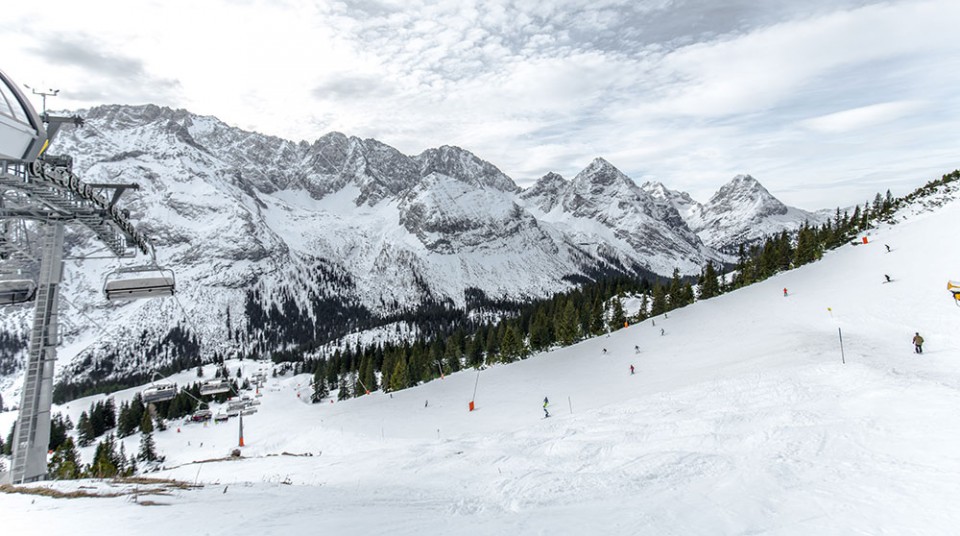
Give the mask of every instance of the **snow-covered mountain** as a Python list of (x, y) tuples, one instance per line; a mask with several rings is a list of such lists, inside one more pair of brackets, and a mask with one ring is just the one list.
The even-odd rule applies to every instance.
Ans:
[[(354, 328), (377, 324), (375, 319), (437, 303), (462, 309), (470, 296), (514, 300), (548, 296), (601, 273), (696, 274), (708, 260), (729, 260), (700, 238), (688, 215), (639, 186), (609, 163), (599, 158), (570, 181), (551, 173), (524, 191), (495, 166), (460, 148), (443, 146), (410, 157), (381, 142), (331, 132), (312, 143), (294, 142), (230, 127), (216, 119), (151, 105), (141, 106), (103, 106), (79, 112), (87, 120), (84, 128), (64, 127), (51, 151), (75, 156), (75, 172), (88, 183), (137, 182), (141, 189), (124, 194), (121, 203), (156, 245), (159, 264), (177, 271), (178, 299), (114, 304), (99, 297), (104, 274), (122, 265), (118, 261), (79, 258), (99, 248), (83, 231), (72, 230), (63, 296), (64, 340), (60, 370), (70, 378), (105, 378), (146, 370), (153, 365), (241, 350), (272, 350), (339, 337)], [(726, 219), (702, 219), (706, 230), (751, 225), (736, 219), (763, 215), (729, 209)], [(29, 310), (22, 306), (0, 312), (0, 324), (10, 333), (22, 331)], [(186, 334), (180, 355), (171, 353), (167, 343), (175, 328)], [(9, 393), (12, 379), (6, 378), (0, 389)]]
[[(868, 244), (827, 251), (823, 260), (615, 332), (508, 364), (458, 372), (436, 381), (388, 394), (378, 391), (350, 400), (309, 404), (311, 374), (270, 377), (268, 363), (227, 361), (231, 377), (241, 368), (246, 379), (263, 366), (269, 378), (256, 414), (243, 417), (245, 446), (239, 449), (237, 418), (216, 425), (177, 420), (153, 435), (165, 469), (147, 476), (177, 479), (186, 485), (141, 481), (124, 483), (106, 479), (40, 482), (28, 486), (99, 497), (66, 499), (10, 492), (0, 500), (0, 518), (8, 534), (140, 535), (316, 532), (318, 525), (335, 532), (389, 526), (390, 535), (489, 534), (685, 534), (738, 535), (955, 534), (960, 523), (958, 508), (960, 371), (956, 364), (958, 310), (944, 283), (960, 277), (960, 249), (944, 247), (960, 224), (960, 192), (955, 182), (896, 214), (897, 225), (880, 224)], [(78, 423), (80, 414), (105, 397), (100, 395), (53, 407)], [(129, 456), (139, 451), (138, 433), (118, 440)], [(199, 380), (191, 369), (168, 378), (182, 386)], [(140, 387), (112, 393), (116, 406), (131, 400)], [(915, 354), (911, 339), (918, 330), (926, 340), (923, 355)], [(0, 413), (0, 433), (9, 431), (16, 413)], [(96, 444), (79, 449), (82, 463), (92, 463)], [(543, 418), (543, 397), (548, 397), (550, 418)], [(782, 287), (798, 291), (782, 298)]]
[(813, 224), (820, 223), (821, 215), (785, 205), (775, 197), (758, 181), (750, 175), (738, 175), (717, 191), (705, 205), (694, 200), (685, 192), (672, 191), (659, 182), (647, 182), (641, 187), (664, 206), (673, 207), (680, 215), (688, 226), (699, 236), (703, 243), (713, 248), (723, 250), (757, 241), (765, 237), (785, 231), (792, 232), (797, 230), (806, 222)]
[(661, 203), (610, 163), (602, 158), (597, 158), (570, 182), (553, 173), (546, 175), (519, 196), (537, 217), (566, 231), (580, 244), (585, 244), (610, 257), (621, 256), (620, 260), (626, 264), (638, 258), (629, 252), (639, 252), (642, 258), (648, 259), (648, 268), (657, 273), (668, 274), (676, 267), (683, 273), (697, 273), (707, 260), (722, 261), (722, 256), (704, 245), (672, 205)]

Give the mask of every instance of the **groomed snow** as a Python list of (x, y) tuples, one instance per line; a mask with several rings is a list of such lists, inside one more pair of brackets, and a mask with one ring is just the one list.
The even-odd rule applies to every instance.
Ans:
[[(309, 376), (269, 379), (258, 414), (244, 418), (246, 446), (241, 460), (192, 463), (228, 455), (237, 442), (237, 419), (221, 425), (175, 425), (155, 437), (169, 469), (151, 475), (203, 483), (203, 488), (147, 497), (161, 506), (144, 506), (130, 498), (64, 499), (0, 494), (0, 531), (5, 534), (335, 534), (340, 531), (399, 534), (952, 534), (960, 524), (960, 449), (960, 342), (957, 335), (960, 312), (945, 288), (947, 279), (960, 279), (960, 252), (950, 239), (960, 224), (960, 202), (954, 201), (936, 212), (911, 215), (906, 223), (873, 231), (870, 244), (833, 251), (821, 262), (574, 346), (479, 372), (467, 371), (389, 396), (380, 392), (346, 402), (307, 404)], [(916, 330), (926, 338), (925, 354), (915, 356), (910, 340)], [(14, 413), (0, 414), (0, 432), (7, 433)], [(70, 403), (73, 420), (92, 398)], [(542, 397), (549, 396), (552, 418), (543, 420)], [(837, 328), (842, 329), (846, 364), (842, 364)], [(466, 411), (476, 384), (476, 412)], [(127, 453), (135, 451), (138, 437), (127, 438)], [(43, 483), (74, 490), (77, 483)], [(233, 362), (249, 373), (258, 365)], [(105, 489), (107, 484), (88, 480), (84, 485)], [(83, 461), (89, 463), (92, 449), (83, 450)], [(196, 378), (189, 370), (179, 380)]]

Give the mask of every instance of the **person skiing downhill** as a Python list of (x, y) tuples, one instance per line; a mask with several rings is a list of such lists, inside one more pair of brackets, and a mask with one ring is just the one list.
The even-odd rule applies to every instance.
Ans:
[(545, 396), (543, 404), (543, 409), (545, 414), (544, 418), (548, 418), (550, 415), (548, 410), (547, 407), (549, 403), (548, 398)]
[(923, 353), (922, 347), (924, 340), (922, 336), (921, 337), (917, 331), (912, 341), (915, 346), (915, 353), (919, 354)]
[(632, 363), (629, 368), (631, 376), (632, 375), (634, 375), (635, 371), (634, 365)]
[(789, 289), (785, 288), (783, 290), (783, 296), (786, 297), (788, 296), (788, 290)]

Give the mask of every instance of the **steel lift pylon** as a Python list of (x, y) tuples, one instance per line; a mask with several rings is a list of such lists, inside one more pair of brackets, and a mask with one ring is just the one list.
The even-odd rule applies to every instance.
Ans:
[[(23, 92), (0, 70), (0, 222), (34, 221), (41, 237), (39, 267), (32, 256), (17, 248), (16, 241), (0, 235), (0, 267), (20, 278), (23, 271), (36, 273), (35, 306), (19, 414), (13, 441), (13, 461), (8, 480), (14, 484), (44, 479), (47, 474), (47, 449), (49, 440), (54, 371), (58, 342), (58, 294), (63, 272), (64, 229), (67, 223), (77, 224), (90, 230), (116, 257), (130, 257), (138, 251), (152, 256), (153, 251), (146, 239), (128, 220), (128, 213), (116, 206), (119, 193), (137, 185), (86, 184), (72, 172), (72, 158), (44, 153), (62, 124), (82, 125), (81, 118), (38, 115)], [(172, 274), (168, 292), (162, 295), (173, 295)], [(112, 197), (103, 194), (108, 190), (114, 191)], [(19, 284), (23, 279), (11, 281), (11, 285)], [(16, 287), (10, 293), (15, 296)]]

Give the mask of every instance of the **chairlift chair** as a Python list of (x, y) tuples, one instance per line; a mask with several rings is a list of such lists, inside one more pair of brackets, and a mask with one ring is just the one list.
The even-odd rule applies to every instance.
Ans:
[(107, 300), (152, 298), (173, 296), (175, 292), (175, 276), (172, 270), (153, 265), (145, 265), (120, 268), (107, 274), (104, 284), (103, 291)]
[(14, 305), (29, 302), (34, 300), (36, 296), (37, 285), (35, 281), (31, 279), (0, 279), (0, 305)]
[(213, 380), (208, 380), (203, 383), (200, 388), (200, 392), (201, 396), (214, 395), (229, 392), (231, 389), (229, 382), (227, 380), (219, 379), (211, 379)]
[(199, 422), (208, 421), (212, 419), (213, 415), (212, 410), (198, 410), (191, 415), (191, 420), (195, 422)]
[(158, 383), (142, 391), (141, 395), (143, 403), (146, 404), (161, 402), (172, 400), (176, 396), (177, 390), (177, 385), (174, 383)]

